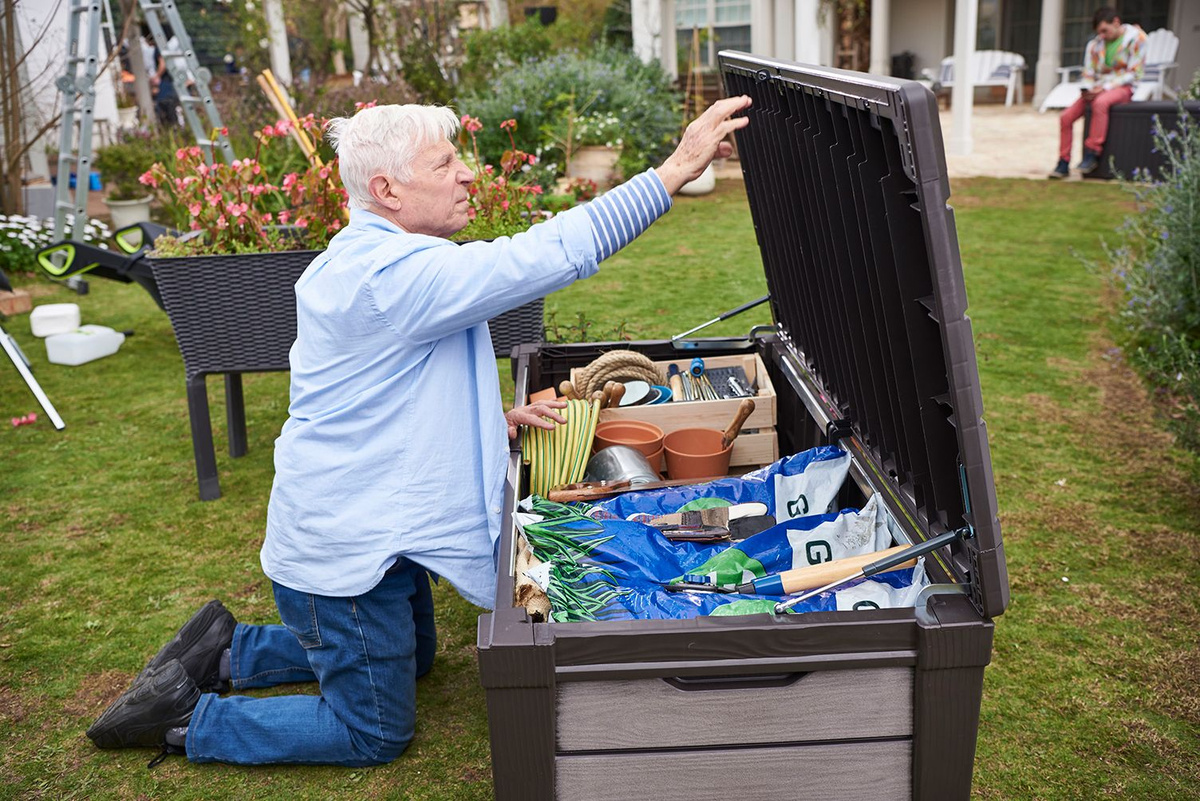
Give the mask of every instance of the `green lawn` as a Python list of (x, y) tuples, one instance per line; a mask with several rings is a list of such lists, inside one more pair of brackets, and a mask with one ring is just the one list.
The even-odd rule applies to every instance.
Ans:
[[(1128, 209), (1116, 186), (977, 179), (955, 186), (958, 230), (975, 329), (1012, 590), (1010, 610), (997, 621), (995, 657), (987, 672), (974, 781), (979, 798), (1192, 798), (1200, 794), (1200, 607), (1195, 594), (1200, 563), (1200, 471), (1194, 458), (1174, 450), (1140, 384), (1111, 350), (1105, 315), (1112, 302), (1075, 254), (1094, 256)], [(35, 372), (69, 424), (60, 434), (45, 421), (13, 430), (6, 420), (38, 408), (9, 367), (0, 364), (0, 720), (0, 796), (68, 798), (490, 798), (486, 713), (474, 657), (476, 611), (444, 584), (436, 590), (440, 641), (435, 670), (418, 684), (418, 738), (396, 764), (371, 770), (194, 766), (176, 757), (147, 772), (148, 751), (100, 752), (82, 731), (197, 606), (217, 596), (246, 622), (274, 622), (274, 603), (257, 561), (272, 474), (271, 445), (286, 415), (286, 375), (248, 375), (245, 380), (250, 454), (236, 462), (225, 455), (222, 384), (210, 381), (223, 499), (198, 502), (181, 364), (166, 317), (141, 289), (96, 279), (85, 298), (26, 278), (42, 302), (79, 302), (85, 322), (137, 331), (116, 356), (75, 368), (48, 365), (24, 315), (6, 324), (33, 360)], [(637, 338), (674, 334), (766, 292), (742, 185), (723, 181), (715, 196), (680, 200), (672, 213), (590, 280), (550, 298), (547, 307), (568, 323), (582, 310), (599, 330), (625, 323)], [(711, 330), (715, 334), (738, 334), (769, 316), (764, 306)]]

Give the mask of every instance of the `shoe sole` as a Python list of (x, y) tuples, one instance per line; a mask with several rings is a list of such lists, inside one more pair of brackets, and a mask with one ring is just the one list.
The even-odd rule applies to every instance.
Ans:
[(147, 664), (139, 676), (140, 681), (147, 673), (177, 658), (202, 692), (222, 692), (227, 686), (219, 678), (219, 669), (221, 654), (230, 644), (237, 621), (218, 599), (207, 603), (190, 618), (177, 633)]
[(180, 662), (171, 660), (162, 668), (137, 679), (128, 690), (107, 708), (85, 733), (99, 748), (161, 747), (165, 741), (165, 733), (169, 728), (188, 725), (201, 693)]

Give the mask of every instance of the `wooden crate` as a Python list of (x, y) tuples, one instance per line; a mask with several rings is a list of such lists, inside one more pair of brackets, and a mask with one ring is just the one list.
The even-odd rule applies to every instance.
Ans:
[(30, 312), (32, 307), (31, 301), (31, 297), (28, 291), (18, 288), (11, 292), (7, 291), (0, 291), (0, 313), (9, 316)]
[[(707, 367), (726, 367), (741, 366), (751, 382), (757, 384), (756, 408), (743, 426), (741, 435), (735, 440), (730, 462), (731, 466), (762, 466), (777, 460), (779, 456), (776, 432), (776, 392), (758, 354), (746, 355), (705, 357)], [(667, 433), (683, 428), (703, 427), (724, 430), (732, 420), (741, 402), (739, 398), (717, 400), (668, 402), (656, 405), (603, 409), (600, 413), (600, 421), (630, 419), (653, 423)], [(687, 372), (693, 360), (690, 356), (680, 360), (655, 362), (665, 373), (672, 363), (682, 372)], [(577, 378), (577, 370), (572, 370), (572, 382)]]

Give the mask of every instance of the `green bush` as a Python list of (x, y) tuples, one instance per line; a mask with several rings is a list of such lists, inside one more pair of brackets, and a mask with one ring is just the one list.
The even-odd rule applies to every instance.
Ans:
[(538, 154), (561, 169), (562, 153), (544, 141), (543, 131), (558, 126), (570, 109), (587, 103), (590, 115), (615, 115), (623, 124), (620, 167), (627, 177), (658, 163), (669, 154), (682, 122), (680, 99), (665, 71), (657, 64), (644, 64), (631, 52), (601, 45), (588, 55), (568, 50), (541, 60), (529, 61), (496, 77), (486, 88), (460, 96), (459, 111), (478, 117), (485, 127), (478, 140), (484, 160), (495, 161), (509, 145), (498, 124), (507, 119), (517, 119), (517, 148)]
[(151, 167), (155, 160), (155, 149), (149, 146), (149, 139), (143, 141), (136, 137), (131, 137), (100, 148), (95, 153), (92, 166), (99, 171), (104, 182), (112, 186), (108, 194), (108, 199), (120, 201), (144, 198), (152, 193), (138, 181), (139, 177)]
[(1181, 112), (1178, 128), (1164, 131), (1155, 121), (1155, 149), (1167, 156), (1167, 164), (1155, 175), (1136, 173), (1126, 184), (1136, 198), (1138, 212), (1123, 223), (1124, 243), (1108, 251), (1114, 282), (1125, 297), (1119, 316), (1121, 345), (1133, 364), (1139, 367), (1164, 398), (1181, 441), (1190, 448), (1200, 448), (1200, 199), (1200, 125)]
[(505, 25), (490, 29), (477, 29), (467, 35), (464, 44), (464, 59), (459, 76), (460, 93), (477, 92), (485, 89), (494, 76), (532, 59), (542, 59), (551, 52), (551, 42), (544, 26), (534, 17), (518, 25)]

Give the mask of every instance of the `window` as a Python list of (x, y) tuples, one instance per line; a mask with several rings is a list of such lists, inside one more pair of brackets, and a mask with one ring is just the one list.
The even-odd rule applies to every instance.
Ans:
[(676, 36), (681, 73), (686, 72), (692, 50), (693, 30), (697, 30), (699, 34), (700, 65), (711, 69), (716, 63), (716, 53), (723, 49), (734, 49), (749, 51), (751, 44), (751, 9), (750, 0), (676, 0)]

